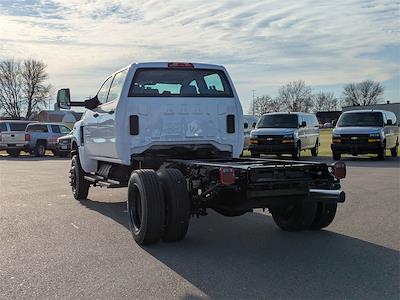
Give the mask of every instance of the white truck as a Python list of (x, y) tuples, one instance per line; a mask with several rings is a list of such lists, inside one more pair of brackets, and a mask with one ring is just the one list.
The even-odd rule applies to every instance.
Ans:
[(81, 102), (71, 102), (69, 89), (58, 90), (57, 100), (59, 107), (83, 106), (87, 109), (81, 120), (74, 125), (72, 147), (72, 160), (70, 172), (70, 182), (74, 196), (78, 201), (87, 198), (90, 186), (128, 187), (127, 207), (130, 229), (134, 238), (139, 245), (153, 243), (161, 239), (165, 241), (178, 241), (185, 237), (191, 216), (207, 216), (207, 209), (212, 209), (225, 216), (238, 216), (257, 208), (268, 208), (278, 226), (284, 230), (293, 231), (324, 228), (330, 224), (335, 216), (337, 203), (345, 201), (345, 193), (340, 190), (339, 180), (345, 177), (345, 165), (340, 161), (331, 166), (321, 163), (245, 158), (239, 158), (243, 148), (243, 115), (240, 102), (231, 79), (224, 67), (210, 64), (160, 62), (156, 63), (135, 63), (114, 73), (105, 80), (95, 97)]

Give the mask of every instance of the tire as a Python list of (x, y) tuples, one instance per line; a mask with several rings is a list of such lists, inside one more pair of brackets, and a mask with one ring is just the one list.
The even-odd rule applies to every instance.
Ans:
[(385, 141), (382, 147), (378, 152), (377, 155), (377, 159), (379, 160), (383, 160), (381, 161), (385, 160), (386, 152), (386, 143)]
[(163, 196), (163, 191), (158, 177), (155, 171), (147, 169), (141, 169), (133, 172), (130, 177), (128, 185), (128, 196), (127, 207), (129, 222), (129, 227), (135, 241), (140, 245), (144, 245), (154, 243), (160, 239), (163, 233), (165, 222), (165, 208)]
[(255, 153), (251, 152), (251, 157), (254, 158), (260, 158), (260, 154), (259, 153)]
[(182, 173), (176, 169), (163, 169), (156, 172), (161, 183), (164, 198), (165, 208), (165, 224), (162, 239), (166, 242), (174, 242), (184, 239), (188, 229), (190, 216), (190, 201), (188, 191), (187, 192), (186, 180)]
[(84, 179), (84, 175), (85, 173), (81, 166), (79, 158), (77, 155), (74, 155), (71, 160), (70, 179), (70, 183), (72, 190), (73, 195), (76, 200), (83, 200), (87, 198), (90, 186), (90, 182)]
[(12, 157), (19, 157), (20, 155), (21, 150), (17, 149), (10, 149), (5, 151)]
[(313, 202), (307, 202), (299, 201), (299, 202), (280, 209), (275, 209), (271, 210), (271, 213), (276, 225), (285, 231), (299, 231), (304, 230), (309, 228), (314, 221), (317, 208), (317, 204)]
[(319, 141), (317, 140), (314, 148), (311, 149), (311, 153), (313, 157), (319, 156), (318, 155), (319, 145)]
[(340, 160), (341, 158), (341, 153), (335, 152), (333, 152), (333, 159), (336, 160)]
[(45, 149), (45, 144), (42, 142), (37, 142), (37, 144), (35, 146), (34, 151), (34, 155), (38, 157), (43, 157), (45, 155), (46, 147)]
[(314, 230), (319, 230), (328, 226), (332, 223), (336, 214), (337, 208), (337, 203), (324, 203), (320, 202), (317, 204), (317, 208), (314, 220), (309, 229)]
[(292, 154), (292, 159), (295, 160), (299, 160), (301, 156), (301, 146), (300, 142), (298, 142), (295, 149), (294, 150)]
[(397, 140), (395, 147), (394, 147), (390, 149), (391, 153), (392, 158), (393, 157), (397, 157), (398, 155), (398, 142)]

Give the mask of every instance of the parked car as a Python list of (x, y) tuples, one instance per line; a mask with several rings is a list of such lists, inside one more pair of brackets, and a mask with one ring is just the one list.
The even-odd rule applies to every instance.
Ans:
[(58, 155), (57, 148), (57, 139), (60, 137), (70, 133), (71, 130), (65, 125), (61, 123), (35, 123), (29, 124), (26, 128), (25, 141), (27, 142), (25, 145), (25, 150), (30, 153), (36, 156), (44, 156), (46, 150), (51, 150), (54, 155)]
[(58, 138), (57, 141), (56, 147), (57, 155), (62, 157), (66, 157), (70, 154), (72, 142), (73, 134), (72, 132), (64, 136)]
[(291, 154), (293, 159), (299, 160), (302, 151), (309, 149), (313, 156), (317, 156), (320, 140), (320, 134), (318, 121), (315, 114), (296, 112), (280, 112), (276, 113), (269, 113), (262, 116), (258, 122), (255, 130), (251, 131), (249, 148), (252, 157), (258, 157), (262, 154)]
[(5, 150), (10, 156), (17, 157), (21, 154), (20, 153), (25, 147), (27, 143), (25, 139), (25, 132), (26, 126), (32, 121), (9, 120), (0, 121), (0, 150)]
[(259, 117), (251, 115), (244, 115), (244, 119), (243, 117), (244, 123), (244, 145), (243, 149), (248, 149), (248, 148), (250, 141), (250, 132), (254, 129), (259, 118)]
[(398, 139), (399, 130), (397, 124), (396, 115), (392, 112), (381, 110), (356, 110), (345, 112), (341, 115), (332, 133), (332, 140), (331, 149), (334, 160), (340, 160), (342, 154), (351, 154), (356, 157), (359, 154), (377, 154), (379, 160), (385, 160), (386, 149), (390, 149), (392, 157), (396, 157), (398, 153), (399, 137)]
[[(91, 186), (102, 186), (110, 188), (128, 187), (127, 211), (130, 230), (137, 244), (150, 244), (162, 239), (168, 242), (182, 240), (186, 234), (191, 216), (206, 216), (208, 208), (226, 216), (238, 216), (252, 211), (256, 208), (269, 208), (276, 224), (284, 230), (293, 231), (324, 228), (330, 224), (335, 216), (337, 204), (345, 201), (345, 193), (340, 190), (340, 179), (345, 177), (345, 166), (341, 161), (329, 167), (321, 162), (302, 163), (262, 159), (240, 158), (243, 147), (243, 114), (241, 104), (232, 82), (225, 68), (217, 65), (186, 63), (135, 63), (108, 76), (95, 97), (79, 102), (71, 102), (69, 89), (58, 90), (57, 101), (60, 107), (85, 106), (87, 110), (81, 120), (74, 124), (70, 176), (70, 183), (73, 195), (78, 200), (86, 199)], [(301, 122), (313, 122), (311, 116), (300, 115)]]
[(332, 122), (328, 122), (323, 124), (323, 128), (333, 128), (334, 126)]

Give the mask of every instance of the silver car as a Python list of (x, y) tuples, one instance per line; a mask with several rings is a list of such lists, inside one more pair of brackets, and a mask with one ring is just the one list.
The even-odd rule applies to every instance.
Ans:
[(320, 134), (318, 121), (315, 114), (295, 112), (281, 112), (277, 113), (269, 113), (262, 116), (257, 123), (256, 128), (251, 132), (249, 149), (253, 157), (258, 157), (262, 154), (291, 154), (293, 159), (299, 159), (302, 150), (311, 150), (312, 156), (317, 156), (320, 142)]
[(398, 153), (398, 147), (399, 143), (397, 122), (395, 114), (392, 112), (381, 110), (356, 110), (344, 112), (340, 117), (332, 133), (332, 141), (331, 148), (334, 160), (340, 160), (342, 154), (351, 154), (356, 157), (359, 154), (377, 154), (379, 160), (385, 159), (386, 150), (390, 149), (392, 156), (396, 157)]

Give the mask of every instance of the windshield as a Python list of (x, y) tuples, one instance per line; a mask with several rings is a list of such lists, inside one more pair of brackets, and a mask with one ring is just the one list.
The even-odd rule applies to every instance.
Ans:
[(262, 116), (258, 123), (257, 124), (256, 128), (297, 128), (298, 126), (298, 120), (297, 115), (289, 114), (283, 114), (281, 115), (277, 114), (275, 115), (268, 115)]
[(205, 69), (179, 69), (157, 68), (144, 68), (137, 70), (131, 85), (129, 93), (129, 97), (233, 97), (232, 90), (224, 72), (219, 70)]
[(382, 114), (377, 112), (373, 112), (369, 113), (349, 113), (343, 114), (339, 120), (337, 127), (351, 127), (355, 126), (360, 127), (379, 127), (383, 125), (383, 121)]

